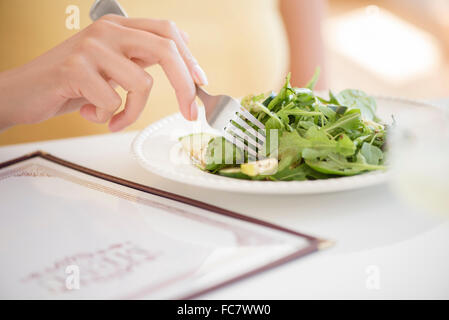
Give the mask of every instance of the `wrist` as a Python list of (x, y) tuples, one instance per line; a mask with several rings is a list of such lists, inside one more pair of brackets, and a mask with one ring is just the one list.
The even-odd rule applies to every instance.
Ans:
[(36, 123), (47, 119), (54, 114), (52, 108), (58, 105), (61, 100), (56, 93), (57, 91), (55, 68), (41, 65), (33, 61), (25, 65), (0, 73), (0, 130), (16, 125)]
[(7, 129), (15, 124), (13, 120), (13, 115), (14, 108), (12, 104), (11, 93), (12, 86), (15, 86), (12, 83), (11, 79), (13, 79), (16, 71), (15, 69), (11, 69), (6, 71), (0, 72), (0, 131)]

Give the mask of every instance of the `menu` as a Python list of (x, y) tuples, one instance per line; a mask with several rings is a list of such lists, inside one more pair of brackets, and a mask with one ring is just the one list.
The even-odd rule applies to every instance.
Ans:
[(0, 258), (2, 269), (0, 276), (0, 299), (171, 299), (192, 298), (318, 250), (326, 241), (204, 203), (91, 170), (42, 152), (31, 154), (0, 164)]

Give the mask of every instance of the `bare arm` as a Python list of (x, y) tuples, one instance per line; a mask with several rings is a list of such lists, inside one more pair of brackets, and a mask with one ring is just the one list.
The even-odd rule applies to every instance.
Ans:
[(283, 18), (289, 43), (290, 65), (290, 70), (292, 74), (291, 84), (295, 86), (304, 86), (312, 76), (316, 67), (320, 65), (321, 69), (320, 79), (315, 88), (320, 89), (326, 88), (323, 41), (321, 34), (321, 24), (324, 14), (325, 0), (280, 0), (280, 11)]

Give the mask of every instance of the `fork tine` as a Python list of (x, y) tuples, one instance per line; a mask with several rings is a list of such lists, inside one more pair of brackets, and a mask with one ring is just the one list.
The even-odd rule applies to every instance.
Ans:
[[(227, 130), (226, 132), (230, 134), (230, 136), (234, 137), (235, 138), (239, 141), (241, 142), (245, 149), (245, 150), (250, 149), (248, 150), (253, 150), (257, 155), (258, 151), (257, 146), (252, 145), (254, 144), (247, 143), (248, 139), (247, 141), (244, 136), (241, 136), (235, 132), (231, 130)], [(246, 141), (246, 143), (244, 142)]]
[(259, 129), (264, 130), (265, 130), (265, 126), (256, 118), (248, 111), (243, 107), (241, 107), (239, 113), (240, 114), (242, 115), (252, 123), (256, 125)]
[(265, 141), (265, 137), (262, 132), (258, 132), (247, 123), (238, 116), (234, 116), (236, 117), (233, 117), (232, 121), (234, 121), (243, 128), (256, 138), (256, 140), (260, 140), (263, 144)]
[(225, 131), (223, 137), (231, 143), (239, 147), (243, 150), (247, 151), (248, 155), (250, 155), (254, 158), (257, 158), (257, 153), (252, 148), (248, 148), (248, 146), (246, 145), (236, 137), (230, 134), (229, 132)]
[(231, 133), (253, 145), (256, 149), (257, 151), (257, 147), (260, 150), (264, 147), (254, 139), (237, 127), (233, 124), (231, 122), (231, 124), (227, 126), (227, 130)]

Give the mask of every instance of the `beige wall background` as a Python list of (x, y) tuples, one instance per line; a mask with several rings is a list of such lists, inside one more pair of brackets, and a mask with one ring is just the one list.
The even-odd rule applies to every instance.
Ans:
[[(449, 5), (446, 0), (328, 0), (328, 8), (323, 31), (326, 53), (325, 70), (329, 87), (337, 91), (346, 88), (358, 88), (370, 93), (422, 99), (432, 99), (449, 96)], [(190, 48), (208, 75), (209, 83), (208, 90), (219, 93), (224, 92), (237, 96), (278, 89), (288, 68), (287, 43), (276, 0), (119, 0), (129, 15), (136, 17), (150, 17), (173, 20), (190, 35)], [(65, 26), (65, 10), (68, 5), (78, 5), (81, 12), (81, 29), (91, 23), (87, 13), (94, 0), (0, 0), (0, 72), (27, 62), (76, 33), (76, 30), (68, 30)], [(36, 125), (18, 126), (0, 133), (0, 145), (102, 133), (108, 133), (107, 126), (87, 122), (77, 113), (58, 117)], [(178, 107), (172, 90), (161, 69), (157, 66), (147, 69), (156, 80), (145, 110), (137, 122), (126, 130), (141, 129), (158, 119), (177, 111)], [(420, 65), (430, 62), (428, 53), (431, 49), (439, 57), (420, 72), (410, 73)], [(399, 80), (392, 76), (392, 72), (403, 77)], [(371, 49), (360, 51), (367, 45)]]
[[(190, 48), (208, 75), (210, 85), (207, 88), (212, 92), (225, 92), (235, 96), (240, 96), (253, 92), (266, 91), (278, 88), (287, 70), (287, 58), (286, 41), (281, 20), (277, 8), (277, 0), (230, 0), (222, 1), (200, 0), (119, 0), (129, 16), (159, 18), (173, 20), (190, 35)], [(24, 64), (77, 32), (65, 28), (66, 6), (75, 4), (79, 6), (81, 14), (81, 29), (91, 23), (87, 13), (94, 0), (0, 0), (0, 72)], [(107, 126), (90, 123), (82, 118), (77, 112), (52, 119), (39, 124), (18, 126), (0, 133), (0, 145), (49, 139), (104, 133), (108, 132)], [(155, 83), (145, 110), (137, 122), (126, 130), (141, 129), (152, 122), (177, 111), (176, 99), (172, 90), (162, 71), (158, 66), (148, 68), (148, 72), (154, 77)]]

